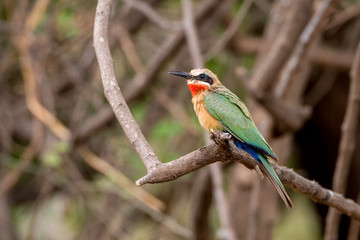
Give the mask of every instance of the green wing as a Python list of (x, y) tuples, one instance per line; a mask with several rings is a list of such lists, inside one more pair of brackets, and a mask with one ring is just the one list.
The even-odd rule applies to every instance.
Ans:
[(238, 97), (227, 89), (222, 86), (217, 88), (212, 92), (205, 93), (204, 100), (205, 106), (208, 112), (216, 119), (220, 122), (223, 127), (235, 137), (244, 142), (252, 146), (260, 153), (270, 157), (274, 159), (278, 159), (274, 153), (263, 137), (259, 132), (252, 120), (250, 114), (245, 105)]

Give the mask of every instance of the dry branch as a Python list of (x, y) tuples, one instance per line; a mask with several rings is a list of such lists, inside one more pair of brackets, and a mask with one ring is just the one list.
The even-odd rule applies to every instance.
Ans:
[[(180, 47), (184, 42), (184, 38), (185, 36), (183, 27), (175, 32), (167, 39), (166, 39), (150, 62), (147, 65), (146, 69), (142, 72), (136, 75), (129, 84), (129, 85), (125, 87), (124, 96), (129, 104), (135, 100), (139, 96), (149, 87), (151, 81), (159, 71), (161, 67), (170, 56), (180, 49)], [(195, 17), (195, 22), (200, 24), (205, 22), (204, 19), (207, 19), (206, 15), (211, 13), (212, 10), (216, 7), (219, 0), (208, 0), (203, 2), (199, 8)]]
[(253, 0), (247, 0), (241, 8), (237, 13), (227, 29), (221, 37), (214, 45), (210, 50), (206, 56), (206, 59), (210, 59), (214, 57), (226, 46), (236, 33), (238, 31), (239, 27), (243, 21), (253, 3)]
[(192, 1), (190, 0), (183, 0), (182, 3), (183, 16), (184, 20), (183, 23), (184, 29), (186, 36), (187, 41), (190, 55), (193, 61), (194, 68), (202, 68), (204, 65), (204, 61), (201, 52), (198, 35), (197, 32), (194, 19), (192, 5)]
[[(341, 128), (341, 138), (339, 146), (339, 151), (335, 171), (333, 178), (333, 189), (341, 194), (345, 194), (347, 185), (346, 185), (350, 169), (350, 165), (356, 142), (356, 130), (359, 123), (360, 101), (360, 43), (359, 41), (350, 74), (351, 78), (348, 101), (344, 119)], [(336, 239), (337, 237), (340, 218), (340, 215), (332, 209), (329, 209), (326, 219), (325, 240)]]
[(149, 171), (157, 165), (161, 163), (156, 156), (150, 145), (148, 144), (139, 127), (136, 123), (124, 99), (117, 83), (113, 67), (113, 61), (110, 52), (108, 40), (108, 31), (112, 5), (113, 0), (104, 0), (99, 2), (97, 7), (94, 28), (94, 46), (99, 65), (104, 88), (105, 95), (114, 110), (115, 114), (122, 126), (126, 135), (130, 141), (131, 144), (137, 152), (148, 170)]
[[(106, 95), (120, 123), (133, 146), (140, 156), (144, 163), (148, 171), (147, 175), (137, 181), (138, 186), (148, 183), (157, 183), (174, 180), (184, 175), (216, 161), (237, 161), (243, 164), (248, 168), (253, 169), (257, 166), (257, 162), (250, 155), (243, 151), (239, 151), (233, 144), (228, 144), (227, 139), (218, 139), (217, 144), (212, 144), (206, 147), (201, 148), (182, 157), (167, 163), (161, 163), (151, 149), (146, 140), (141, 133), (130, 112), (122, 96), (114, 75), (112, 58), (111, 57), (107, 39), (112, 0), (101, 0), (98, 4), (94, 30), (94, 45), (98, 59), (99, 64)], [(273, 165), (281, 180), (296, 191), (300, 192), (307, 195), (316, 201), (333, 207), (359, 221), (360, 221), (360, 206), (356, 204), (353, 200), (345, 199), (342, 195), (323, 188), (315, 182), (306, 179), (297, 174), (293, 171), (284, 167)]]
[(213, 200), (212, 187), (212, 182), (209, 168), (203, 168), (196, 177), (192, 191), (192, 209), (191, 213), (192, 219), (192, 231), (194, 236), (193, 239), (196, 240), (205, 240), (210, 239), (209, 219), (210, 209)]
[(283, 65), (287, 60), (290, 54), (296, 43), (297, 39), (308, 20), (308, 17), (311, 11), (312, 4), (313, 0), (299, 0), (292, 3), (287, 14), (288, 15), (286, 19), (283, 19), (284, 23), (280, 31), (276, 40), (267, 55), (263, 60), (261, 64), (257, 67), (257, 71), (255, 73), (251, 82), (251, 88), (257, 91), (261, 94), (270, 87), (271, 84), (281, 69)]
[[(346, 51), (339, 49), (330, 48), (328, 47), (316, 46), (314, 50), (309, 53), (311, 61), (315, 64), (325, 67), (337, 68), (346, 70), (351, 68), (352, 61), (354, 58), (354, 53)], [(241, 38), (235, 36), (234, 39), (231, 43), (231, 46), (234, 51), (239, 54), (256, 54), (261, 51), (262, 47), (265, 43), (264, 40), (258, 37), (245, 36), (241, 36)]]
[(223, 187), (223, 173), (222, 164), (219, 162), (216, 163), (211, 165), (210, 168), (211, 175), (213, 186), (213, 190), (214, 198), (216, 202), (218, 211), (219, 218), (221, 222), (222, 228), (224, 232), (225, 237), (224, 238), (228, 240), (237, 240), (233, 225), (230, 218), (230, 211), (228, 202), (226, 198), (225, 199), (225, 195)]
[[(184, 31), (182, 27), (176, 31), (167, 38), (162, 44), (156, 54), (152, 57), (150, 62), (147, 64), (145, 69), (141, 72), (136, 74), (136, 75), (125, 88), (124, 93), (124, 97), (129, 105), (134, 102), (147, 88), (151, 83), (152, 80), (164, 64), (180, 47), (184, 42)], [(80, 141), (90, 135), (94, 131), (100, 128), (114, 118), (111, 108), (105, 107), (83, 124), (84, 125), (76, 136), (74, 136), (74, 140)], [(207, 0), (200, 6), (195, 17), (195, 21), (200, 24), (204, 23), (207, 15), (216, 7), (219, 0)]]
[(145, 16), (152, 22), (159, 26), (160, 27), (165, 29), (169, 29), (174, 30), (172, 29), (180, 28), (180, 24), (174, 23), (169, 22), (169, 21), (158, 14), (146, 1), (132, 0), (121, 0), (124, 1), (128, 6), (132, 7), (143, 14)]
[(316, 31), (320, 25), (322, 19), (332, 0), (323, 0), (317, 10), (314, 14), (302, 33), (301, 34), (297, 43), (282, 73), (276, 88), (275, 91), (275, 97), (281, 98), (283, 95), (290, 80), (294, 74), (300, 63), (301, 58), (305, 54), (307, 46), (309, 45)]

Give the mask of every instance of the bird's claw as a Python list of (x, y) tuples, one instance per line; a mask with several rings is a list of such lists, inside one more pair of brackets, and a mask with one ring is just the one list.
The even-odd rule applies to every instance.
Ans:
[(229, 133), (216, 130), (211, 130), (210, 139), (216, 143), (217, 145), (221, 145), (222, 144), (226, 141), (231, 139), (232, 137), (230, 133), (229, 135)]

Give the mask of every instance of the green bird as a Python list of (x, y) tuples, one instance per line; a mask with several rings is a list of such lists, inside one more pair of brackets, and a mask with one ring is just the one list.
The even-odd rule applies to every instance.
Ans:
[(276, 173), (269, 162), (269, 158), (277, 162), (278, 158), (264, 138), (260, 133), (254, 123), (247, 108), (242, 100), (241, 100), (233, 93), (221, 84), (216, 75), (207, 69), (193, 69), (188, 73), (180, 71), (173, 71), (168, 73), (187, 79), (187, 83), (192, 95), (192, 102), (197, 116), (201, 125), (206, 131), (210, 133), (215, 130), (226, 132), (232, 135), (234, 143), (238, 148), (247, 152), (258, 162), (261, 169), (267, 176), (278, 192), (288, 209), (293, 208), (293, 204), (284, 187)]

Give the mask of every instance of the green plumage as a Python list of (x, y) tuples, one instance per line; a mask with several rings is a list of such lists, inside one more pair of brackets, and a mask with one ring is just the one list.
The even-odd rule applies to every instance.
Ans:
[(268, 156), (276, 160), (277, 157), (258, 130), (253, 121), (248, 110), (243, 102), (234, 94), (223, 86), (217, 86), (210, 91), (204, 95), (204, 102), (207, 110), (213, 117), (219, 121), (226, 131), (230, 132), (233, 136), (237, 138), (241, 141), (246, 143), (250, 145), (263, 155)]
[(238, 142), (234, 143), (241, 149), (246, 151), (261, 163), (259, 166), (267, 176), (274, 186), (289, 209), (293, 207), (293, 205), (284, 187), (276, 173), (267, 159), (269, 157), (277, 161), (277, 157), (258, 130), (253, 121), (248, 110), (243, 102), (234, 94), (223, 86), (220, 85), (213, 88), (205, 94), (203, 99), (206, 109), (210, 114), (213, 117), (218, 120), (223, 128), (222, 130), (230, 132), (233, 136), (239, 140)]
[(241, 150), (248, 152), (259, 164), (257, 165), (261, 170), (269, 179), (276, 189), (286, 205), (289, 209), (293, 207), (291, 200), (286, 192), (284, 187), (268, 159), (278, 159), (274, 152), (260, 133), (255, 125), (245, 104), (234, 94), (229, 90), (223, 86), (214, 73), (207, 69), (194, 69), (189, 73), (178, 71), (169, 72), (172, 74), (187, 79), (187, 83), (192, 94), (192, 101), (194, 105), (194, 109), (199, 119), (201, 125), (206, 131), (216, 130), (227, 131), (233, 136), (234, 144)]

